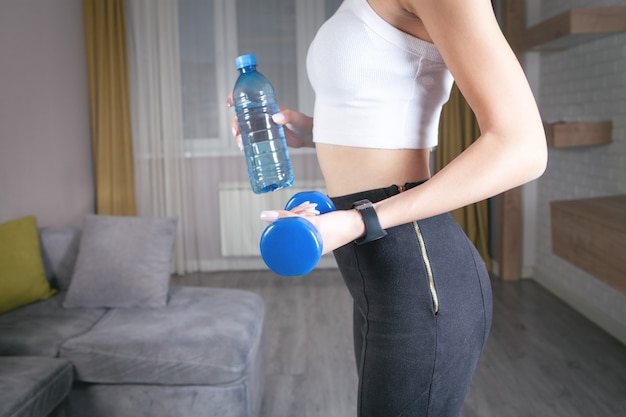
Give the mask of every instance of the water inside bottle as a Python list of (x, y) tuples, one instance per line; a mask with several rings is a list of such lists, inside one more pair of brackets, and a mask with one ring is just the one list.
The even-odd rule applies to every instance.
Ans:
[(271, 115), (279, 110), (267, 106), (257, 105), (248, 107), (238, 112), (238, 118), (240, 122), (245, 154), (248, 161), (248, 173), (252, 184), (252, 188), (255, 193), (264, 193), (292, 186), (294, 181), (291, 168), (291, 164), (286, 152), (283, 151), (286, 146), (283, 127), (274, 123), (271, 119)]

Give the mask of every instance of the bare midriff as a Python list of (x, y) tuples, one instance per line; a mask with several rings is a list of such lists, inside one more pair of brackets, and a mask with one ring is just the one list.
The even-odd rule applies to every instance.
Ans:
[(425, 180), (430, 177), (430, 149), (403, 149), (395, 150), (349, 147), (317, 143), (316, 148), (318, 159), (326, 184), (326, 190), (329, 196), (334, 197), (372, 189), (380, 188)]

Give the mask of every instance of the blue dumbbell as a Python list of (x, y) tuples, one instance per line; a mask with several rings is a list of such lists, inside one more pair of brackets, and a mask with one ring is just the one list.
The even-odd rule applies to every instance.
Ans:
[[(260, 248), (262, 257), (267, 266), (278, 275), (287, 276), (300, 276), (309, 273), (318, 263), (322, 254), (323, 247), (321, 234), (311, 222), (301, 217), (289, 217), (279, 219), (267, 226), (260, 239)], [(335, 206), (327, 196), (318, 191), (296, 193), (286, 204), (285, 210), (290, 210), (306, 202), (317, 203), (317, 210), (322, 214), (335, 210)]]

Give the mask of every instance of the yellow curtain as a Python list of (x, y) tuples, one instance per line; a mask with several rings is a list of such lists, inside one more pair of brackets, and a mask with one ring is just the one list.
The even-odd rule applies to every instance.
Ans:
[[(468, 147), (480, 136), (480, 131), (474, 114), (456, 85), (454, 83), (449, 101), (444, 107), (442, 111), (439, 133), (439, 144), (435, 154), (435, 168), (437, 172)], [(491, 270), (491, 258), (489, 252), (488, 202), (485, 200), (453, 211), (452, 214), (457, 221), (477, 248), (489, 270)]]
[(90, 100), (92, 133), (92, 143), (96, 198), (96, 213), (111, 215), (136, 215), (129, 99), (125, 15), (124, 0), (83, 0), (83, 6)]

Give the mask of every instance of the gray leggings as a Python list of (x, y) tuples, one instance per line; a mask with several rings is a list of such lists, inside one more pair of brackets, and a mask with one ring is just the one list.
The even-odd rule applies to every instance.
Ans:
[[(460, 414), (464, 399), (476, 368), (490, 329), (492, 309), (491, 289), (488, 274), (478, 253), (451, 215), (445, 214), (388, 229), (386, 238), (362, 245), (348, 244), (336, 250), (334, 254), (346, 284), (354, 300), (354, 349), (359, 378), (358, 417), (454, 417)], [(338, 209), (349, 209), (353, 202), (366, 198), (374, 202), (387, 198), (400, 192), (397, 186), (333, 198)]]

